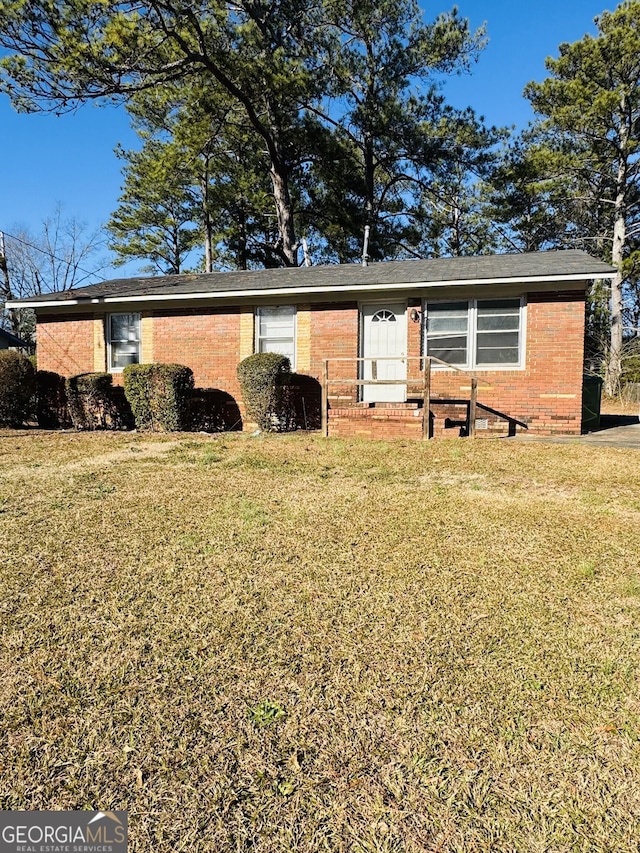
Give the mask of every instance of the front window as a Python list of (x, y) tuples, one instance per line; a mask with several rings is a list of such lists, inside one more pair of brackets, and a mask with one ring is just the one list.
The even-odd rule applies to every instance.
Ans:
[(256, 352), (267, 352), (276, 353), (287, 356), (290, 360), (292, 370), (295, 370), (295, 306), (278, 306), (276, 307), (262, 307), (257, 309), (256, 322)]
[(519, 366), (521, 362), (522, 352), (523, 303), (520, 298), (510, 299), (494, 299), (453, 302), (427, 302), (425, 306), (426, 320), (425, 332), (426, 340), (425, 350), (426, 354), (454, 366), (462, 368)]
[(427, 355), (432, 356), (455, 366), (463, 366), (467, 364), (468, 356), (469, 316), (469, 307), (468, 302), (444, 302), (440, 303), (428, 303), (427, 310), (426, 330), (427, 334)]
[(475, 362), (477, 366), (492, 365), (517, 365), (519, 361), (520, 317), (520, 299), (510, 300), (486, 300), (478, 301), (476, 311), (476, 335)]
[(140, 315), (136, 313), (128, 314), (111, 314), (108, 318), (108, 338), (109, 364), (110, 370), (118, 371), (131, 364), (137, 364), (140, 360)]

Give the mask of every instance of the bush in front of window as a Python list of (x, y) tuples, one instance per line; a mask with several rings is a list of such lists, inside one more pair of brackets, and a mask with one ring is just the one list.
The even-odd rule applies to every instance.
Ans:
[(291, 374), (290, 359), (282, 354), (264, 352), (252, 355), (240, 362), (237, 368), (237, 372), (248, 419), (256, 422), (259, 428), (264, 431), (278, 431), (287, 423), (286, 398), (285, 389), (288, 385)]
[(13, 350), (1, 350), (0, 355), (0, 426), (20, 427), (28, 420), (31, 414), (35, 387), (35, 371), (29, 358)]
[(64, 377), (54, 372), (41, 370), (36, 372), (35, 378), (36, 386), (36, 415), (38, 426), (44, 429), (55, 429), (67, 426), (71, 423), (67, 405), (67, 399)]
[(79, 430), (124, 429), (130, 427), (130, 414), (120, 388), (113, 387), (111, 373), (86, 373), (67, 378), (65, 385), (69, 414), (74, 427)]
[(144, 364), (126, 366), (123, 371), (124, 393), (129, 403), (138, 429), (149, 430), (179, 431), (188, 428), (190, 396), (194, 387), (194, 378), (192, 370), (184, 365), (174, 364)]

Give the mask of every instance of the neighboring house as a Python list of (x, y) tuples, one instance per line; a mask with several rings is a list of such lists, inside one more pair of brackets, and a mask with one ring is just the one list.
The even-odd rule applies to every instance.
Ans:
[(0, 328), (0, 350), (7, 349), (28, 349), (29, 345), (28, 343), (17, 337), (6, 330)]
[[(253, 271), (119, 279), (65, 292), (12, 301), (9, 307), (31, 307), (37, 312), (38, 368), (65, 375), (109, 370), (118, 382), (125, 365), (138, 362), (178, 362), (193, 368), (197, 386), (219, 389), (241, 404), (236, 368), (240, 361), (256, 351), (274, 351), (289, 355), (294, 370), (322, 382), (328, 371), (329, 433), (411, 437), (420, 435), (424, 356), (433, 357), (430, 388), (431, 433), (459, 434), (468, 414), (472, 378), (477, 377), (477, 427), (490, 433), (514, 431), (518, 423), (537, 433), (580, 433), (586, 286), (592, 280), (613, 278), (613, 268), (579, 250), (550, 252)], [(355, 384), (355, 380), (383, 380), (382, 384)]]

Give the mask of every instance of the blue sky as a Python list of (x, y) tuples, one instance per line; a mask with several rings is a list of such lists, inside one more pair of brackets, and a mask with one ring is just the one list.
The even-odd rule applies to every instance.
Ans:
[[(61, 203), (65, 214), (85, 222), (90, 230), (102, 226), (117, 206), (121, 183), (121, 163), (113, 153), (118, 142), (126, 148), (136, 147), (137, 138), (130, 129), (125, 109), (107, 106), (86, 105), (74, 113), (61, 116), (16, 114), (6, 96), (0, 94), (0, 229), (10, 233), (21, 224), (36, 232), (40, 222)], [(560, 42), (579, 40), (586, 32), (595, 33), (593, 18), (605, 9), (614, 9), (616, 4), (599, 0), (458, 0), (459, 12), (476, 27), (487, 21), (489, 43), (470, 75), (461, 75), (446, 82), (445, 91), (449, 101), (456, 107), (471, 106), (491, 124), (524, 127), (532, 117), (528, 104), (521, 96), (527, 81), (543, 79), (546, 75), (544, 61), (548, 55), (557, 55)], [(451, 6), (428, 3), (423, 1), (426, 20)], [(102, 275), (123, 273), (106, 270)], [(134, 273), (135, 267), (128, 265), (127, 272)]]

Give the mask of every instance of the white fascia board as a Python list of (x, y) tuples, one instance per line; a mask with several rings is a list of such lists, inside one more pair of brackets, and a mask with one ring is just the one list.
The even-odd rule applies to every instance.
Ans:
[(59, 307), (62, 305), (77, 305), (82, 304), (77, 300), (45, 300), (36, 302), (32, 301), (28, 302), (23, 302), (19, 300), (10, 300), (5, 303), (6, 309), (23, 308)]
[(206, 299), (225, 299), (280, 296), (304, 296), (308, 294), (346, 294), (360, 292), (376, 292), (470, 286), (493, 285), (546, 284), (566, 282), (585, 282), (592, 279), (613, 279), (617, 273), (611, 273), (585, 273), (581, 275), (572, 274), (518, 277), (417, 282), (399, 282), (395, 283), (346, 285), (341, 287), (336, 285), (299, 288), (274, 288), (248, 289), (232, 291), (217, 291), (164, 294), (160, 293), (129, 296), (109, 296), (90, 299), (84, 298), (55, 301), (51, 300), (23, 303), (17, 300), (5, 303), (7, 308), (22, 307), (35, 308), (121, 303), (188, 301)]

